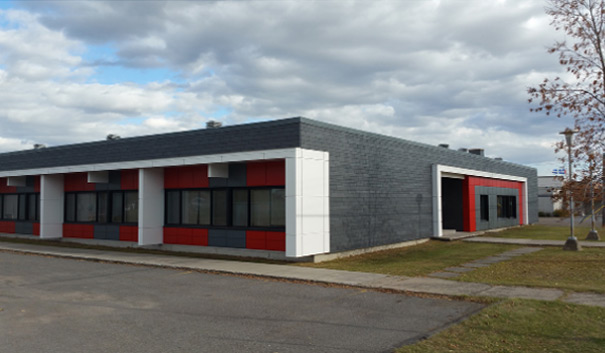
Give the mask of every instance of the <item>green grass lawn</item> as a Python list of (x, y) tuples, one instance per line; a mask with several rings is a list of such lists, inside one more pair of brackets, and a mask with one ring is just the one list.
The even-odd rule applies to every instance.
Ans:
[(585, 353), (605, 351), (605, 308), (601, 308), (554, 302), (519, 300), (504, 300), (485, 309), (459, 324), (451, 327), (428, 339), (413, 345), (404, 347), (395, 352), (400, 353), (421, 353), (460, 352), (468, 353), (499, 352), (532, 352)]
[(564, 251), (559, 248), (546, 248), (538, 252), (517, 257), (507, 261), (474, 270), (455, 279), (463, 281), (478, 282), (502, 285), (515, 285), (549, 287), (579, 291), (590, 291), (605, 293), (605, 249), (595, 248), (585, 248), (581, 251)]
[[(565, 240), (570, 234), (570, 230), (568, 227), (541, 225), (529, 225), (527, 226), (519, 227), (497, 232), (488, 232), (483, 235), (489, 237), (510, 238), (522, 238), (544, 240)], [(589, 226), (582, 226), (576, 227), (574, 232), (578, 240), (584, 240), (591, 228)], [(596, 229), (600, 236), (603, 242), (605, 239), (605, 229), (599, 227)]]
[(317, 267), (351, 271), (379, 273), (404, 276), (422, 276), (448, 267), (457, 265), (518, 248), (518, 246), (495, 244), (489, 244), (454, 242), (445, 242), (432, 240), (419, 245), (404, 248), (388, 250), (356, 256), (315, 264), (305, 263), (296, 265), (301, 266)]

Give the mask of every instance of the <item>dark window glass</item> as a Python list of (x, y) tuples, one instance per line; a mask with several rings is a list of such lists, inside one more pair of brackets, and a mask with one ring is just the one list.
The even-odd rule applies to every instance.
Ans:
[(232, 217), (233, 226), (248, 226), (248, 190), (235, 189), (233, 192)]
[(489, 204), (488, 195), (480, 195), (480, 219), (482, 220), (489, 221)]
[(123, 193), (121, 192), (114, 192), (112, 193), (111, 216), (111, 222), (114, 223), (122, 223), (123, 219), (122, 220), (123, 202)]
[(3, 219), (12, 220), (14, 220), (18, 218), (18, 195), (4, 195)]
[(212, 190), (212, 209), (213, 207), (212, 217), (213, 219), (212, 224), (218, 226), (226, 226), (228, 221), (228, 203), (227, 198), (228, 194), (226, 190)]
[(75, 194), (66, 194), (65, 197), (65, 220), (68, 222), (74, 222), (76, 221), (75, 217), (76, 207), (76, 199)]
[(210, 203), (210, 191), (202, 191), (188, 190), (182, 192), (182, 220), (183, 224), (198, 225), (210, 225), (210, 210), (211, 212)]
[(134, 191), (130, 192), (124, 192), (124, 221), (127, 223), (134, 223), (138, 222), (138, 192)]
[(98, 200), (98, 222), (101, 223), (107, 223), (108, 221), (108, 193), (106, 192), (101, 192), (97, 194)]
[(27, 218), (27, 195), (25, 194), (21, 194), (19, 195), (18, 196), (18, 203), (19, 201), (18, 210), (18, 219), (21, 220), (26, 220)]
[(271, 189), (271, 219), (270, 226), (285, 226), (285, 189)]
[(179, 218), (180, 210), (180, 191), (166, 191), (166, 224), (180, 224), (180, 216)]
[(77, 200), (77, 205), (76, 218), (78, 222), (92, 222), (96, 221), (97, 206), (96, 197), (96, 193), (78, 193), (76, 198)]
[(250, 214), (251, 222), (251, 226), (265, 226), (265, 227), (270, 225), (271, 209), (270, 205), (271, 197), (270, 190), (264, 189), (260, 189), (258, 190), (251, 190)]
[(516, 203), (516, 196), (507, 196), (497, 195), (498, 211), (498, 218), (517, 218)]
[(38, 209), (37, 202), (37, 194), (29, 194), (27, 195), (28, 199), (28, 203), (27, 206), (28, 210), (27, 214), (27, 218), (29, 221), (33, 221), (37, 220), (37, 207)]
[(40, 221), (40, 211), (41, 207), (40, 198), (40, 194), (36, 194), (36, 214), (35, 219), (36, 221)]

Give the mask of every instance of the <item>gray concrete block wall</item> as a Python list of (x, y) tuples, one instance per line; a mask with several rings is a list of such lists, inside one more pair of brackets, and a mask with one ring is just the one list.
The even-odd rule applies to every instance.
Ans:
[(432, 165), (438, 164), (524, 177), (528, 178), (528, 210), (530, 223), (537, 223), (537, 171), (532, 168), (457, 151), (354, 130), (303, 119), (301, 125), (301, 147), (330, 152), (330, 225), (331, 251), (342, 251), (394, 243), (430, 237), (433, 233), (432, 184)]

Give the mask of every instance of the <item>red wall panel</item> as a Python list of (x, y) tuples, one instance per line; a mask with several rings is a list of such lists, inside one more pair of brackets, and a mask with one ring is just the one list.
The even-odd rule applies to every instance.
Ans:
[(208, 165), (193, 165), (195, 166), (172, 167), (164, 169), (164, 186), (166, 189), (185, 188), (201, 188), (209, 186), (208, 175)]
[(14, 221), (0, 221), (0, 233), (15, 233), (15, 227), (16, 229), (15, 223)]
[(84, 224), (63, 224), (63, 238), (77, 238), (94, 239), (94, 225)]
[(285, 160), (273, 160), (269, 161), (255, 161), (247, 162), (247, 186), (281, 186), (285, 185)]
[(95, 184), (87, 182), (88, 175), (84, 172), (85, 173), (72, 173), (64, 175), (64, 191), (95, 191)]
[(264, 231), (246, 231), (246, 248), (251, 249), (266, 249), (267, 244), (266, 237), (266, 232)]
[(34, 223), (33, 226), (33, 235), (39, 236), (40, 234), (40, 223)]
[(7, 186), (7, 183), (8, 179), (6, 178), (0, 178), (0, 193), (16, 193), (17, 189), (15, 186)]
[(246, 248), (251, 249), (266, 250), (281, 251), (285, 251), (285, 232), (261, 231), (246, 231)]
[(120, 226), (119, 231), (119, 240), (121, 241), (125, 241), (138, 242), (138, 227), (136, 226)]
[(139, 173), (138, 169), (132, 169), (128, 170), (120, 170), (121, 186), (121, 190), (137, 190), (139, 187)]
[(268, 231), (266, 232), (267, 238), (267, 245), (266, 249), (268, 250), (281, 251), (285, 251), (285, 232), (274, 232)]
[(192, 245), (207, 246), (208, 244), (208, 229), (189, 228), (185, 228), (165, 227), (164, 230), (163, 243), (168, 244)]
[(40, 192), (41, 188), (41, 176), (35, 176), (34, 183), (34, 191), (36, 192)]

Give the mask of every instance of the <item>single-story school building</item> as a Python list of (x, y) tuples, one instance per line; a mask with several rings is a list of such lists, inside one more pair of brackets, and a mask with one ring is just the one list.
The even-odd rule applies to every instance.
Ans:
[(92, 239), (96, 242), (137, 246), (157, 246), (161, 248), (291, 259), (356, 250), (378, 248), (442, 235), (449, 230), (469, 232), (533, 223), (538, 218), (537, 173), (535, 169), (483, 156), (483, 150), (454, 150), (346, 128), (302, 118), (281, 120), (43, 148), (0, 154), (0, 232), (35, 235), (44, 238)]

